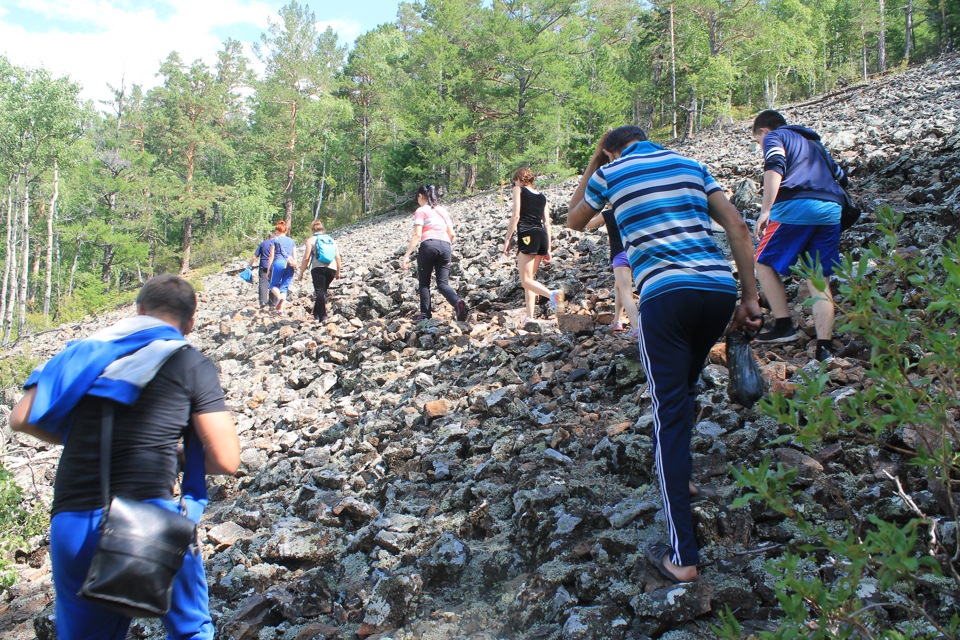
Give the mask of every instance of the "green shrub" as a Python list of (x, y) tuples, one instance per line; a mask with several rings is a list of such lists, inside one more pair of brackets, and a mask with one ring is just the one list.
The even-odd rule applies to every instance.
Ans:
[(29, 539), (45, 531), (48, 522), (46, 509), (40, 505), (25, 503), (21, 490), (14, 480), (13, 475), (0, 463), (0, 588), (5, 589), (15, 584), (17, 578), (13, 555), (17, 550), (25, 548)]
[[(733, 469), (738, 484), (747, 490), (734, 504), (738, 507), (756, 501), (781, 513), (800, 536), (783, 556), (768, 562), (768, 569), (777, 579), (777, 596), (784, 615), (777, 632), (763, 632), (758, 638), (955, 638), (960, 624), (956, 606), (960, 599), (960, 576), (957, 572), (960, 542), (947, 546), (936, 534), (938, 521), (960, 522), (957, 511), (928, 515), (913, 503), (903, 486), (940, 488), (952, 503), (960, 475), (958, 419), (960, 414), (960, 245), (955, 241), (941, 247), (938, 261), (915, 251), (898, 251), (896, 230), (902, 218), (887, 206), (876, 212), (884, 240), (861, 250), (858, 260), (846, 255), (839, 278), (838, 331), (854, 336), (869, 352), (862, 392), (832, 396), (826, 390), (830, 378), (825, 366), (805, 371), (792, 399), (777, 393), (760, 404), (763, 413), (775, 419), (790, 432), (771, 444), (798, 443), (812, 453), (826, 441), (896, 450), (903, 458), (903, 478), (880, 474), (905, 504), (909, 516), (888, 522), (874, 515), (858, 519), (840, 487), (833, 486), (833, 496), (850, 517), (838, 531), (835, 519), (830, 528), (796, 505), (795, 470), (773, 465), (767, 457), (757, 467)], [(721, 615), (723, 627), (714, 629), (719, 637), (741, 638), (739, 625), (731, 612)], [(881, 602), (864, 603), (859, 586), (866, 580), (877, 586)], [(821, 274), (804, 272), (822, 289), (825, 283)], [(913, 448), (904, 444), (904, 432), (910, 431)]]
[(17, 355), (0, 358), (0, 389), (5, 389), (16, 386), (22, 385), (34, 368), (39, 364), (39, 360), (29, 355)]

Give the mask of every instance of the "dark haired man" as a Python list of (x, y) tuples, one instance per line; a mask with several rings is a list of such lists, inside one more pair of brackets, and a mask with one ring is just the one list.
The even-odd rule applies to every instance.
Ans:
[[(757, 275), (774, 317), (774, 326), (757, 337), (759, 342), (787, 342), (797, 339), (796, 329), (790, 317), (785, 288), (779, 276), (788, 274), (798, 258), (803, 257), (808, 266), (822, 268), (823, 275), (830, 276), (839, 260), (840, 217), (843, 199), (842, 185), (846, 185), (847, 179), (843, 171), (823, 148), (818, 134), (808, 128), (788, 124), (778, 111), (766, 110), (757, 115), (753, 124), (753, 137), (762, 147), (764, 162), (763, 194), (760, 215), (754, 228), (759, 244), (755, 257)], [(824, 362), (831, 358), (831, 343), (835, 312), (829, 282), (822, 292), (808, 279), (806, 283), (809, 294), (814, 301), (812, 311), (817, 336), (816, 359)]]
[[(760, 326), (760, 314), (749, 230), (735, 207), (731, 204), (704, 165), (649, 142), (640, 127), (625, 126), (607, 132), (600, 141), (569, 204), (568, 227), (579, 230), (609, 202), (612, 207), (640, 297), (639, 346), (653, 404), (654, 454), (664, 507), (669, 544), (651, 544), (645, 554), (663, 576), (674, 582), (695, 580), (699, 558), (689, 503), (698, 490), (692, 483), (690, 444), (695, 412), (696, 385), (710, 349), (722, 335), (733, 315), (732, 328)], [(741, 302), (737, 308), (737, 286), (728, 263), (713, 240), (711, 220), (725, 229), (740, 278)]]
[[(205, 474), (233, 474), (239, 466), (239, 440), (212, 362), (187, 344), (184, 336), (193, 329), (196, 296), (191, 284), (173, 275), (161, 275), (145, 283), (137, 298), (137, 317), (124, 319), (84, 340), (77, 341), (33, 372), (24, 385), (27, 392), (10, 413), (10, 428), (64, 447), (55, 478), (50, 545), (56, 600), (57, 635), (60, 640), (85, 639), (123, 640), (131, 620), (78, 597), (98, 540), (102, 505), (99, 470), (102, 408), (105, 402), (115, 402), (110, 481), (111, 494), (149, 502), (174, 511), (181, 509), (171, 492), (177, 476), (177, 445), (184, 439), (184, 471), (181, 487), (182, 505), (188, 517), (198, 523), (207, 502)], [(172, 607), (163, 620), (171, 638), (213, 639), (213, 626), (208, 607), (207, 585), (200, 556), (188, 554), (176, 578)]]
[(259, 303), (261, 309), (267, 307), (270, 302), (270, 278), (269, 274), (270, 260), (270, 254), (275, 242), (275, 234), (272, 232), (268, 234), (266, 239), (259, 244), (249, 264), (252, 267), (259, 262), (258, 269), (258, 285)]

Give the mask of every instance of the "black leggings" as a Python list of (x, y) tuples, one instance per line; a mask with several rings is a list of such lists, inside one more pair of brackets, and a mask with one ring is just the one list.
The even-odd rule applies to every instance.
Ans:
[(311, 275), (315, 291), (315, 302), (313, 310), (313, 317), (319, 321), (325, 320), (327, 316), (326, 306), (327, 298), (327, 290), (329, 286), (336, 277), (336, 271), (328, 267), (316, 267), (311, 270)]
[(432, 311), (430, 287), (431, 272), (435, 272), (438, 289), (447, 301), (455, 307), (460, 299), (456, 292), (448, 283), (449, 274), (452, 261), (451, 243), (440, 240), (427, 240), (420, 243), (417, 256), (420, 308), (421, 313), (428, 317), (432, 317)]

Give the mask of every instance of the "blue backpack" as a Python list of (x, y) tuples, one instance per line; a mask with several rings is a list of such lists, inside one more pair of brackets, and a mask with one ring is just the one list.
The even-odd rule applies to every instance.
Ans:
[(322, 234), (318, 232), (314, 234), (316, 239), (314, 251), (316, 261), (322, 264), (327, 265), (331, 263), (335, 260), (337, 253), (337, 248), (334, 240), (328, 235)]

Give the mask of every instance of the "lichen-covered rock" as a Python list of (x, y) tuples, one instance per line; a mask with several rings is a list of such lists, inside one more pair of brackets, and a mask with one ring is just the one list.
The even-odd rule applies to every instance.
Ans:
[(413, 608), (421, 593), (423, 582), (419, 574), (400, 574), (381, 578), (373, 588), (371, 596), (365, 605), (363, 621), (356, 633), (361, 636), (366, 636), (395, 629), (403, 624), (412, 612)]
[(470, 559), (471, 552), (469, 547), (461, 540), (452, 534), (448, 532), (442, 535), (418, 562), (425, 584), (431, 585), (439, 583), (456, 581), (463, 573)]

